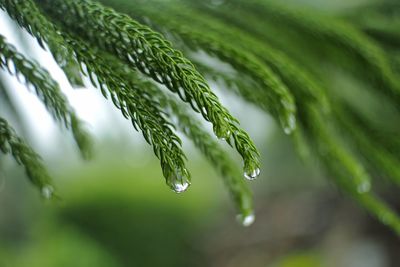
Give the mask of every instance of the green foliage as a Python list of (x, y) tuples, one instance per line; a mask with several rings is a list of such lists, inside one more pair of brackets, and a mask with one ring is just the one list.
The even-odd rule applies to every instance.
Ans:
[(162, 110), (159, 109), (157, 103), (143, 93), (138, 89), (138, 85), (133, 82), (122, 75), (120, 70), (125, 66), (110, 67), (110, 63), (118, 60), (109, 56), (99, 57), (95, 55), (101, 52), (89, 48), (81, 41), (68, 38), (67, 41), (71, 46), (75, 47), (78, 61), (86, 66), (88, 72), (82, 71), (88, 75), (94, 86), (98, 86), (105, 97), (110, 96), (115, 106), (120, 109), (124, 117), (131, 120), (135, 129), (140, 129), (146, 141), (153, 146), (153, 150), (155, 154), (160, 160), (161, 166), (168, 185), (174, 190), (176, 183), (184, 184), (190, 182), (190, 177), (185, 165), (185, 156), (181, 148), (181, 141), (175, 134), (173, 130), (173, 125), (167, 121), (162, 116)]
[[(214, 135), (235, 148), (243, 159), (245, 176), (250, 179), (258, 177), (260, 167), (259, 152), (247, 133), (240, 128), (238, 122), (219, 101), (204, 77), (214, 81), (270, 114), (281, 124), (285, 133), (290, 135), (300, 154), (308, 157), (315, 154), (337, 185), (383, 222), (400, 234), (400, 219), (392, 209), (371, 190), (374, 179), (382, 173), (392, 182), (398, 185), (400, 180), (400, 145), (396, 137), (399, 133), (400, 79), (399, 40), (395, 25), (399, 25), (398, 4), (390, 2), (332, 16), (298, 7), (289, 7), (272, 0), (229, 0), (216, 3), (212, 1), (154, 0), (102, 0), (98, 2), (86, 0), (0, 0), (0, 6), (18, 24), (36, 38), (42, 47), (47, 46), (72, 83), (79, 82), (81, 75), (89, 77), (92, 84), (100, 89), (105, 98), (109, 98), (127, 119), (131, 120), (135, 129), (140, 130), (159, 160), (167, 184), (177, 192), (184, 191), (191, 182), (181, 141), (175, 132), (179, 130), (189, 138), (219, 172), (243, 218), (251, 216), (253, 207), (250, 191), (229, 155), (193, 116), (187, 104), (213, 126)], [(28, 85), (33, 85), (36, 92), (53, 116), (71, 129), (82, 151), (87, 151), (88, 140), (77, 118), (60, 92), (57, 84), (46, 71), (20, 54), (0, 37), (0, 67), (18, 77), (22, 75)], [(379, 125), (370, 122), (370, 115), (359, 107), (366, 95), (366, 88), (380, 97), (370, 101), (377, 107), (382, 98), (392, 114)], [(338, 73), (362, 84), (359, 92), (350, 87), (339, 91), (334, 77)], [(230, 70), (220, 69), (198, 57), (200, 51), (231, 66)], [(356, 15), (361, 10), (369, 20), (371, 13), (377, 24), (369, 24), (368, 20)], [(342, 94), (343, 90), (353, 93), (353, 97)], [(380, 117), (388, 113), (378, 110)], [(163, 91), (166, 87), (171, 93)]]
[[(153, 21), (180, 36), (191, 49), (202, 49), (211, 54), (230, 64), (239, 72), (248, 75), (256, 81), (263, 90), (259, 93), (265, 107), (275, 116), (280, 120), (285, 132), (290, 133), (295, 129), (295, 112), (294, 99), (286, 87), (271, 69), (262, 62), (256, 57), (241, 47), (236, 46), (224, 39), (226, 31), (222, 37), (220, 37), (221, 32), (206, 31), (200, 27), (196, 27), (196, 18), (194, 14), (179, 10), (170, 12), (163, 14), (153, 8), (151, 2), (145, 10), (146, 4), (142, 4), (139, 8), (129, 8), (132, 12), (132, 16), (148, 16)], [(170, 20), (171, 15), (177, 18), (177, 20)], [(180, 13), (188, 15), (180, 17)], [(205, 16), (204, 20), (208, 19)]]
[(27, 88), (32, 87), (34, 91), (47, 108), (54, 118), (64, 124), (66, 128), (70, 128), (83, 156), (86, 158), (90, 156), (90, 143), (88, 135), (85, 132), (80, 121), (70, 106), (67, 100), (62, 93), (56, 81), (54, 81), (48, 72), (36, 63), (25, 58), (22, 54), (18, 53), (14, 47), (6, 42), (4, 37), (0, 35), (0, 68), (7, 70), (10, 74), (15, 76), (22, 82), (26, 84)]
[(70, 47), (66, 46), (65, 42), (61, 36), (57, 29), (51, 21), (47, 20), (45, 16), (40, 11), (32, 0), (5, 0), (4, 3), (0, 3), (0, 8), (4, 9), (19, 25), (36, 38), (40, 46), (45, 49), (45, 44), (47, 44), (56, 61), (63, 70), (72, 84), (81, 85), (83, 84), (78, 72), (76, 62), (73, 56), (73, 51)]
[(34, 152), (32, 148), (27, 145), (21, 138), (17, 136), (13, 128), (11, 128), (7, 121), (0, 117), (0, 149), (3, 153), (10, 154), (13, 156), (17, 163), (23, 166), (28, 177), (33, 184), (42, 190), (42, 193), (46, 196), (53, 193), (53, 188), (51, 185), (51, 179), (41, 161), (40, 157)]
[[(390, 64), (383, 50), (373, 41), (351, 24), (335, 18), (319, 15), (300, 8), (295, 9), (286, 7), (274, 1), (268, 1), (252, 0), (244, 2), (238, 0), (228, 1), (232, 8), (239, 7), (253, 13), (259, 18), (265, 18), (275, 23), (281, 23), (304, 34), (309, 36), (313, 41), (318, 42), (324, 45), (328, 44), (337, 47), (346, 53), (346, 61), (337, 62), (344, 67), (360, 75), (364, 79), (365, 77), (370, 78), (371, 82), (375, 83), (380, 90), (399, 101), (400, 91), (399, 81), (391, 69)], [(356, 64), (348, 64), (348, 60), (358, 63)], [(330, 56), (329, 54), (324, 52), (324, 56)], [(333, 52), (331, 56), (335, 56)]]
[[(219, 144), (213, 138), (208, 132), (202, 129), (201, 122), (191, 116), (188, 109), (172, 96), (168, 96), (165, 92), (161, 91), (154, 83), (145, 80), (136, 72), (127, 67), (119, 60), (109, 55), (104, 55), (107, 59), (107, 64), (113, 69), (117, 71), (123, 81), (129, 85), (128, 88), (122, 87), (127, 93), (131, 92), (130, 88), (135, 88), (135, 90), (141, 97), (152, 103), (155, 107), (160, 106), (164, 111), (163, 115), (171, 121), (176, 120), (177, 127), (179, 131), (186, 135), (217, 170), (222, 177), (235, 203), (237, 209), (243, 217), (252, 216), (253, 210), (252, 195), (250, 190), (240, 174), (240, 170), (236, 167), (236, 163), (230, 158)], [(166, 182), (174, 189), (174, 177)], [(97, 65), (102, 62), (101, 58), (96, 61)], [(165, 131), (163, 132), (169, 135), (174, 134)]]
[[(169, 97), (158, 90), (153, 86), (144, 86), (151, 90), (151, 96), (155, 97), (161, 106), (167, 109), (168, 115), (172, 118), (176, 115), (179, 130), (183, 132), (186, 136), (192, 140), (195, 145), (216, 169), (222, 177), (243, 219), (248, 216), (252, 216), (253, 210), (252, 195), (250, 190), (240, 174), (240, 170), (236, 167), (236, 163), (229, 157), (223, 149), (201, 126), (201, 122), (189, 115), (186, 108), (171, 97)], [(128, 77), (132, 77), (131, 73)]]

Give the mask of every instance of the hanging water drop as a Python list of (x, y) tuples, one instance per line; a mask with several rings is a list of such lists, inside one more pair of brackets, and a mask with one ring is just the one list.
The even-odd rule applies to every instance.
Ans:
[(283, 130), (284, 128), (284, 133), (288, 135), (290, 135), (296, 128), (296, 117), (294, 115), (290, 115), (285, 124)]
[(231, 131), (228, 130), (221, 138), (221, 140), (225, 141), (230, 139), (231, 135)]
[(168, 183), (170, 187), (174, 192), (179, 194), (184, 192), (188, 189), (191, 184), (189, 179), (189, 175), (186, 169), (182, 170), (183, 171), (179, 170), (174, 173), (176, 174), (171, 175), (167, 182)]
[(240, 223), (245, 227), (247, 227), (253, 224), (255, 220), (255, 215), (252, 213), (246, 215), (240, 214), (238, 215), (237, 218)]
[(185, 181), (175, 181), (177, 182), (173, 184), (173, 191), (179, 194), (184, 192), (189, 188), (190, 184), (189, 182)]
[(53, 195), (54, 191), (54, 190), (53, 186), (49, 185), (46, 185), (42, 187), (41, 192), (42, 196), (47, 199), (51, 199)]
[(245, 171), (244, 173), (244, 177), (248, 180), (254, 180), (260, 175), (260, 171), (261, 172), (259, 168), (256, 168), (256, 169), (249, 171)]
[(228, 127), (228, 129), (224, 127), (218, 126), (220, 125), (215, 125), (213, 129), (215, 134), (216, 135), (218, 139), (225, 140), (229, 140), (231, 137), (232, 133)]

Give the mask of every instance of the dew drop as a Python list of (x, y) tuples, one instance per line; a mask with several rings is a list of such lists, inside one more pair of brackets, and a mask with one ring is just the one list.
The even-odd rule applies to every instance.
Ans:
[(218, 125), (213, 127), (214, 132), (218, 139), (223, 140), (229, 140), (232, 134), (232, 132), (228, 129), (224, 128), (226, 127), (222, 127)]
[(173, 191), (179, 194), (184, 192), (189, 188), (190, 184), (189, 182), (185, 181), (176, 181), (173, 185)]
[(248, 171), (244, 172), (244, 177), (248, 180), (254, 180), (259, 176), (261, 171), (259, 170), (261, 169), (257, 168), (251, 171)]
[(225, 141), (230, 139), (231, 135), (231, 131), (228, 130), (221, 138), (221, 140)]
[(294, 115), (290, 115), (286, 123), (285, 124), (284, 129), (284, 133), (288, 135), (290, 135), (296, 128), (296, 117)]
[(245, 227), (248, 227), (254, 223), (255, 219), (255, 215), (253, 213), (249, 213), (251, 214), (245, 215), (239, 214), (237, 217), (238, 221)]
[(54, 191), (54, 190), (53, 186), (49, 185), (46, 185), (42, 187), (41, 192), (42, 196), (47, 199), (48, 199), (52, 198)]
[(369, 192), (371, 188), (371, 185), (369, 181), (366, 181), (358, 185), (357, 190), (358, 194), (359, 192), (360, 194)]
[(179, 194), (184, 192), (188, 189), (191, 184), (189, 179), (188, 176), (186, 169), (182, 170), (184, 171), (176, 171), (174, 175), (171, 176), (168, 183), (170, 187), (174, 192)]

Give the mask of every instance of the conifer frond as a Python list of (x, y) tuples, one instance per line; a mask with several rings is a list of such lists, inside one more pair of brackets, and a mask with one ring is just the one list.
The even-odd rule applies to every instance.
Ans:
[(240, 29), (228, 24), (229, 20), (226, 21), (220, 20), (220, 18), (229, 17), (231, 13), (223, 14), (215, 8), (215, 17), (179, 4), (169, 5), (169, 8), (163, 8), (164, 12), (168, 12), (175, 17), (179, 17), (180, 21), (185, 24), (195, 25), (208, 34), (212, 33), (223, 41), (241, 49), (251, 52), (254, 56), (259, 58), (273, 70), (287, 86), (296, 99), (302, 95), (301, 98), (306, 98), (311, 101), (313, 99), (320, 103), (324, 109), (329, 109), (329, 106), (326, 94), (317, 80), (310, 74), (299, 66), (281, 51), (275, 48)]
[(148, 101), (155, 101), (163, 110), (162, 115), (167, 116), (172, 120), (176, 121), (178, 129), (188, 137), (218, 171), (222, 176), (227, 187), (235, 203), (237, 209), (240, 213), (241, 218), (245, 218), (248, 216), (253, 216), (253, 205), (252, 194), (235, 164), (220, 146), (201, 126), (201, 122), (189, 115), (189, 110), (183, 105), (178, 103), (178, 101), (164, 93), (154, 84), (148, 81), (143, 80), (137, 73), (129, 68), (117, 59), (109, 55), (105, 55), (107, 62), (113, 70), (117, 70), (121, 77), (131, 86), (128, 88), (121, 88), (124, 90), (134, 91)]
[[(378, 126), (373, 124), (370, 120), (368, 120), (355, 110), (348, 105), (341, 104), (342, 106), (334, 110), (340, 110), (335, 113), (341, 112), (346, 114), (346, 119), (352, 122), (353, 126), (361, 130), (366, 137), (370, 140), (370, 143), (376, 145), (376, 147), (384, 150), (388, 152), (393, 156), (399, 159), (400, 155), (400, 140), (398, 137), (398, 132), (395, 130), (385, 130)], [(340, 113), (335, 115), (340, 119)], [(344, 116), (344, 114), (341, 115)]]
[[(135, 96), (132, 100), (133, 102), (140, 98), (148, 107), (154, 109), (150, 112), (159, 116), (160, 123), (169, 125), (169, 122), (163, 120), (165, 116), (176, 122), (178, 129), (189, 138), (221, 175), (234, 201), (236, 207), (240, 214), (239, 218), (244, 219), (253, 216), (253, 205), (252, 194), (235, 163), (222, 148), (206, 131), (202, 129), (201, 122), (189, 115), (189, 110), (175, 99), (169, 96), (154, 84), (141, 78), (137, 70), (133, 70), (128, 67), (121, 61), (109, 54), (99, 51), (92, 53), (90, 48), (84, 47), (82, 43), (79, 46), (77, 41), (70, 40), (70, 44), (77, 48), (78, 60), (82, 53), (89, 53), (93, 59), (93, 64), (83, 60), (79, 61), (87, 65), (87, 69), (91, 69), (95, 61), (99, 68), (107, 69), (110, 74), (112, 69), (119, 76), (112, 76), (113, 80), (121, 81), (120, 89), (123, 93)], [(175, 180), (171, 177), (167, 177), (167, 184), (174, 189)], [(97, 75), (100, 83), (102, 79), (98, 76), (109, 79), (103, 75), (99, 75), (98, 71), (92, 72)], [(164, 131), (167, 136), (174, 136), (173, 131)], [(102, 54), (102, 56), (96, 58), (96, 54)], [(162, 111), (156, 109), (158, 106), (162, 108)], [(126, 86), (121, 85), (123, 80)], [(165, 159), (165, 156), (160, 157)]]
[(42, 163), (41, 158), (34, 152), (32, 148), (25, 143), (15, 132), (13, 128), (10, 126), (6, 120), (0, 117), (0, 150), (5, 154), (10, 154), (13, 156), (17, 163), (23, 166), (28, 177), (33, 184), (40, 189), (45, 197), (53, 193), (53, 189), (51, 179)]
[[(335, 105), (335, 115), (341, 124), (343, 129), (346, 129), (345, 133), (351, 139), (351, 143), (354, 143), (356, 148), (367, 162), (381, 172), (385, 173), (387, 178), (394, 182), (395, 184), (400, 185), (400, 163), (399, 154), (395, 153), (393, 154), (389, 151), (375, 138), (368, 136), (368, 130), (362, 128), (359, 122), (359, 119), (353, 110), (349, 107), (344, 107), (337, 102)], [(395, 149), (395, 147), (391, 147), (391, 149)]]
[[(244, 160), (244, 168), (246, 172), (252, 171), (259, 168), (259, 154), (249, 135), (239, 128), (237, 120), (223, 107), (202, 76), (194, 67), (192, 63), (183, 56), (181, 52), (175, 50), (169, 42), (159, 34), (147, 27), (140, 24), (126, 15), (122, 15), (109, 8), (88, 0), (75, 0), (60, 1), (36, 0), (54, 20), (59, 20), (63, 16), (68, 18), (59, 21), (69, 30), (73, 31), (90, 41), (94, 45), (99, 47), (111, 53), (132, 67), (137, 69), (154, 80), (164, 85), (173, 92), (178, 94), (183, 101), (190, 103), (194, 110), (199, 111), (205, 119), (213, 124), (214, 133), (236, 147)], [(49, 8), (55, 5), (58, 8)]]
[(81, 152), (83, 157), (89, 157), (91, 148), (90, 138), (83, 128), (82, 124), (70, 106), (67, 100), (62, 93), (58, 85), (46, 70), (42, 68), (36, 63), (27, 59), (15, 49), (15, 47), (7, 43), (4, 37), (0, 35), (0, 67), (16, 77), (28, 87), (33, 87), (34, 91), (55, 119), (62, 123), (67, 128), (71, 130), (75, 140)]
[[(224, 41), (223, 37), (217, 35), (211, 31), (206, 31), (191, 21), (182, 20), (180, 12), (175, 12), (162, 2), (156, 1), (151, 1), (141, 2), (140, 7), (124, 1), (111, 1), (109, 5), (117, 7), (135, 17), (142, 18), (147, 17), (161, 28), (167, 29), (173, 33), (179, 35), (186, 44), (194, 50), (198, 50), (202, 49), (208, 53), (230, 64), (239, 72), (249, 75), (262, 86), (264, 104), (269, 110), (281, 123), (286, 132), (291, 133), (295, 128), (295, 110), (294, 99), (286, 87), (279, 78), (267, 65), (260, 61), (256, 56), (241, 48), (233, 45), (232, 43)], [(158, 12), (154, 7), (156, 5), (165, 12)], [(170, 16), (177, 18), (171, 21)]]
[[(293, 9), (275, 0), (227, 0), (223, 1), (163, 0), (0, 0), (0, 7), (19, 25), (35, 38), (42, 47), (49, 50), (72, 83), (81, 83), (81, 74), (87, 76), (95, 87), (120, 110), (123, 116), (131, 121), (135, 129), (141, 132), (159, 160), (167, 185), (177, 192), (183, 192), (191, 184), (181, 141), (176, 133), (177, 129), (186, 134), (222, 176), (243, 221), (253, 218), (253, 205), (251, 193), (232, 160), (211, 134), (204, 130), (200, 122), (194, 119), (187, 104), (213, 126), (214, 134), (236, 149), (243, 159), (246, 178), (251, 179), (259, 174), (259, 153), (249, 136), (239, 126), (239, 122), (222, 106), (202, 75), (224, 85), (247, 101), (252, 103), (273, 116), (291, 136), (298, 150), (303, 156), (312, 152), (318, 156), (335, 183), (379, 219), (400, 234), (400, 217), (371, 191), (371, 175), (366, 171), (383, 173), (393, 182), (400, 186), (400, 142), (397, 137), (397, 116), (392, 106), (381, 113), (390, 115), (393, 122), (381, 123), (395, 133), (394, 137), (368, 121), (367, 114), (357, 112), (355, 100), (342, 99), (339, 91), (334, 92), (323, 80), (337, 81), (327, 77), (327, 69), (351, 80), (356, 75), (361, 82), (369, 82), (378, 92), (372, 93), (400, 108), (400, 58), (398, 48), (400, 41), (397, 29), (400, 20), (394, 10), (400, 9), (398, 2), (372, 7), (365, 12), (366, 19), (351, 13), (334, 17), (324, 16), (312, 11)], [(0, 35), (0, 67), (16, 77), (34, 91), (55, 119), (71, 130), (83, 154), (88, 151), (89, 140), (80, 122), (50, 74), (36, 63), (27, 59)], [(49, 178), (39, 158), (15, 133), (5, 120), (0, 117), (0, 147), (3, 152), (12, 154), (17, 161), (24, 166), (30, 179), (46, 196), (53, 193)], [(220, 68), (198, 57), (203, 51), (233, 68)], [(13, 106), (3, 93), (3, 102)], [(114, 7), (120, 13), (97, 2)], [(174, 94), (163, 92), (164, 86)], [(354, 95), (359, 94), (355, 85)]]
[(189, 110), (175, 99), (163, 92), (152, 83), (141, 80), (139, 76), (127, 69), (125, 73), (124, 78), (132, 83), (137, 85), (139, 90), (145, 91), (148, 97), (154, 98), (165, 111), (168, 118), (176, 120), (178, 129), (189, 138), (205, 157), (219, 173), (224, 180), (226, 186), (229, 191), (237, 209), (240, 213), (240, 218), (244, 219), (249, 216), (253, 216), (253, 205), (252, 194), (248, 186), (243, 178), (240, 170), (236, 166), (237, 164), (233, 161), (219, 144), (202, 128), (201, 123), (189, 114)]
[[(195, 70), (190, 62), (182, 56), (180, 52), (176, 50), (159, 34), (129, 18), (94, 2), (85, 0), (77, 1), (38, 1), (50, 14), (55, 20), (59, 16), (68, 16), (66, 20), (59, 21), (100, 47), (112, 53), (132, 66), (138, 69), (155, 80), (165, 85), (171, 90), (180, 94), (182, 99), (197, 107), (205, 118), (214, 123), (215, 127), (219, 128), (218, 124), (226, 126), (225, 130), (229, 129), (227, 123), (235, 121), (219, 103), (217, 99), (199, 73)], [(57, 9), (45, 8), (51, 5), (57, 5)], [(225, 136), (220, 130), (215, 132), (220, 136)], [(101, 33), (100, 36), (94, 33)]]
[(208, 80), (213, 81), (227, 89), (241, 97), (245, 100), (252, 103), (260, 108), (266, 112), (268, 112), (268, 107), (264, 100), (264, 95), (261, 88), (259, 88), (259, 84), (249, 77), (245, 76), (240, 76), (240, 72), (235, 71), (233, 72), (229, 72), (221, 70), (214, 68), (208, 64), (199, 60), (195, 55), (191, 56), (189, 53), (189, 57), (193, 63), (196, 67)]
[(227, 188), (228, 189), (237, 209), (240, 213), (240, 218), (243, 220), (254, 214), (252, 194), (242, 175), (240, 170), (235, 166), (237, 165), (220, 146), (217, 142), (213, 140), (211, 136), (200, 127), (201, 123), (188, 114), (188, 111), (184, 109), (185, 108), (171, 98), (167, 98), (159, 93), (157, 97), (162, 106), (170, 108), (170, 116), (176, 116), (178, 119), (178, 127), (187, 137), (191, 139), (196, 146), (216, 169), (223, 179)]
[[(311, 102), (303, 106), (306, 119), (298, 129), (301, 130), (301, 138), (304, 132), (307, 137), (308, 142), (319, 157), (329, 175), (338, 186), (348, 194), (371, 214), (383, 223), (390, 227), (398, 234), (400, 234), (400, 216), (384, 202), (377, 197), (370, 191), (371, 185), (371, 178), (364, 166), (356, 155), (354, 155), (350, 149), (345, 147), (345, 143), (338, 135), (334, 128), (331, 124), (335, 121), (333, 115), (329, 113), (322, 114), (317, 106)], [(384, 152), (384, 154), (374, 155), (371, 160), (385, 171), (393, 174), (398, 171), (396, 165), (389, 166), (390, 163), (396, 163), (395, 158)], [(361, 149), (364, 151), (369, 150), (367, 153), (376, 152), (380, 153), (384, 151), (377, 146), (369, 144)], [(354, 140), (362, 137), (360, 132), (356, 133), (352, 132), (352, 141), (359, 144), (366, 140)], [(393, 162), (390, 162), (384, 159), (376, 159), (381, 155), (388, 156), (386, 157)], [(342, 125), (353, 129), (357, 126), (352, 125)], [(353, 131), (352, 130), (345, 128), (349, 131)], [(303, 139), (300, 144), (303, 144)]]
[[(259, 20), (260, 24), (267, 24), (271, 22), (276, 23), (273, 25), (279, 25), (283, 24), (304, 34), (316, 41), (321, 42), (327, 45), (334, 45), (343, 51), (347, 51), (347, 59), (351, 58), (355, 68), (352, 65), (345, 62), (341, 66), (345, 68), (351, 67), (351, 71), (363, 78), (369, 77), (379, 90), (393, 98), (397, 103), (397, 107), (400, 100), (400, 83), (398, 77), (394, 74), (387, 57), (384, 51), (373, 41), (351, 24), (336, 18), (320, 15), (310, 11), (289, 8), (283, 4), (279, 4), (275, 1), (249, 0), (251, 1), (229, 0), (218, 6), (219, 9), (225, 6), (224, 10), (239, 9), (247, 11), (251, 14), (256, 15)], [(271, 39), (267, 32), (261, 30), (262, 27), (255, 28), (248, 24), (244, 20), (240, 20), (241, 25), (247, 30), (251, 32), (256, 31), (256, 34), (263, 36), (267, 40)], [(330, 58), (330, 61), (334, 62), (336, 58)], [(328, 54), (324, 54), (326, 57), (331, 56)]]
[(310, 104), (306, 109), (310, 124), (306, 128), (309, 133), (311, 133), (311, 138), (313, 138), (319, 154), (326, 166), (335, 166), (336, 173), (344, 172), (347, 174), (341, 176), (346, 177), (348, 185), (353, 184), (353, 187), (357, 189), (359, 193), (364, 193), (369, 191), (371, 187), (371, 179), (364, 167), (355, 156), (352, 155), (349, 150), (344, 147), (344, 143), (337, 136), (332, 128), (327, 127), (327, 122), (331, 121), (322, 116), (319, 110)]
[[(318, 102), (324, 111), (329, 109), (329, 105), (326, 94), (319, 82), (310, 74), (299, 66), (281, 51), (270, 46), (265, 42), (263, 42), (241, 30), (231, 26), (218, 19), (224, 17), (222, 13), (219, 17), (219, 12), (215, 9), (216, 14), (215, 18), (203, 12), (201, 13), (180, 4), (162, 6), (163, 10), (178, 19), (183, 24), (190, 24), (192, 28), (197, 27), (208, 34), (213, 34), (223, 41), (232, 45), (239, 49), (248, 51), (260, 59), (274, 71), (287, 86), (296, 99), (307, 99), (307, 101), (314, 101)], [(236, 84), (241, 81), (235, 81)]]
[(368, 5), (359, 7), (344, 13), (344, 18), (354, 23), (357, 27), (376, 40), (392, 49), (394, 49), (400, 45), (400, 34), (398, 30), (400, 27), (400, 18), (399, 13), (400, 7), (399, 3), (386, 1), (382, 3), (372, 3)]
[[(345, 146), (338, 138), (333, 135), (328, 122), (333, 118), (322, 115), (328, 110), (329, 105), (325, 93), (317, 84), (309, 73), (302, 70), (293, 63), (281, 52), (266, 45), (238, 30), (229, 29), (217, 21), (204, 15), (204, 19), (191, 10), (184, 9), (175, 5), (171, 7), (157, 2), (157, 6), (166, 13), (165, 17), (155, 10), (153, 14), (150, 7), (144, 11), (144, 4), (135, 9), (136, 15), (141, 14), (162, 27), (168, 27), (171, 32), (176, 33), (185, 39), (184, 41), (194, 48), (192, 42), (199, 42), (198, 47), (207, 50), (207, 45), (212, 52), (216, 43), (221, 46), (217, 53), (222, 53), (219, 57), (235, 66), (230, 60), (235, 60), (241, 52), (224, 55), (230, 49), (226, 44), (237, 48), (237, 51), (248, 49), (273, 68), (281, 77), (283, 81), (291, 85), (298, 101), (298, 108), (304, 117), (302, 119), (302, 126), (310, 139), (317, 143), (320, 149), (319, 153), (327, 166), (332, 165), (331, 161), (336, 162), (336, 168), (341, 169), (351, 175), (346, 175), (348, 184), (357, 189), (359, 193), (364, 193), (370, 190), (371, 184), (370, 177), (362, 164)], [(211, 76), (217, 77), (229, 83), (240, 84), (227, 74), (216, 71), (203, 65), (199, 68)], [(239, 89), (244, 95), (248, 95), (247, 99), (265, 109), (261, 102), (265, 98), (265, 94), (261, 99), (256, 97), (254, 92), (246, 91), (250, 88), (247, 86)], [(300, 150), (305, 151), (306, 149), (303, 133), (299, 133), (295, 138)], [(135, 10), (127, 4), (117, 2), (116, 6), (120, 5), (121, 10)], [(168, 16), (174, 16), (176, 23), (168, 21)], [(337, 185), (342, 186), (340, 182), (336, 179)], [(181, 25), (190, 25), (190, 29)]]
[(2, 0), (0, 3), (0, 9), (5, 10), (8, 14), (13, 19), (30, 34), (35, 37), (39, 44), (44, 49), (46, 49), (45, 44), (47, 44), (57, 63), (64, 71), (71, 84), (76, 85), (82, 85), (82, 80), (77, 71), (78, 67), (73, 55), (73, 50), (67, 46), (57, 30), (51, 22), (47, 20), (37, 7), (33, 0)]
[(140, 129), (146, 141), (151, 145), (156, 156), (159, 158), (164, 176), (169, 186), (173, 189), (177, 186), (177, 182), (182, 185), (190, 182), (190, 175), (185, 165), (186, 158), (181, 148), (181, 141), (177, 135), (173, 132), (174, 126), (163, 118), (163, 110), (160, 110), (157, 103), (149, 97), (141, 93), (145, 88), (139, 90), (138, 85), (123, 77), (123, 70), (126, 66), (111, 56), (107, 56), (105, 52), (88, 46), (81, 40), (69, 36), (65, 36), (65, 40), (75, 49), (77, 60), (84, 66), (83, 73), (88, 76), (95, 87), (98, 87), (106, 98), (110, 97), (115, 106), (119, 109), (125, 118), (130, 119), (136, 131)]
[[(400, 91), (400, 84), (392, 70), (388, 59), (384, 51), (373, 41), (351, 24), (339, 19), (322, 15), (300, 8), (293, 9), (275, 1), (269, 1), (253, 0), (249, 1), (229, 0), (218, 6), (210, 6), (194, 1), (183, 1), (191, 3), (205, 12), (217, 14), (245, 31), (266, 41), (270, 41), (292, 54), (295, 50), (296, 57), (312, 69), (316, 62), (307, 58), (310, 53), (298, 53), (300, 48), (291, 46), (292, 39), (285, 40), (283, 48), (281, 42), (275, 42), (278, 38), (290, 36), (294, 32), (305, 41), (304, 48), (309, 49), (311, 45), (314, 49), (308, 52), (322, 51), (325, 60), (338, 64), (362, 78), (368, 77), (372, 84), (385, 94), (391, 96), (398, 106)], [(346, 52), (346, 61), (336, 59), (337, 54), (332, 53), (331, 46), (337, 47), (342, 52)], [(287, 32), (289, 28), (292, 32)]]

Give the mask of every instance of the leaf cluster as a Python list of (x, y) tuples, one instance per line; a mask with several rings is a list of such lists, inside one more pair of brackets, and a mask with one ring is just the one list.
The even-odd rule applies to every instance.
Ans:
[[(399, 36), (395, 25), (400, 25), (400, 5), (391, 2), (363, 7), (342, 14), (324, 15), (320, 12), (302, 7), (289, 6), (273, 0), (228, 0), (218, 3), (213, 1), (177, 0), (164, 1), (158, 0), (0, 0), (0, 7), (19, 25), (36, 38), (43, 48), (48, 48), (73, 85), (81, 84), (81, 75), (88, 77), (92, 84), (100, 90), (143, 135), (159, 160), (167, 183), (176, 193), (186, 190), (191, 181), (178, 131), (186, 135), (220, 173), (244, 222), (253, 215), (251, 193), (232, 159), (214, 137), (224, 140), (242, 156), (244, 177), (252, 180), (260, 173), (260, 154), (248, 134), (240, 128), (239, 123), (220, 102), (206, 81), (211, 79), (274, 117), (286, 134), (290, 135), (301, 156), (318, 158), (333, 182), (383, 222), (400, 234), (400, 218), (379, 196), (373, 186), (382, 174), (396, 185), (400, 185), (400, 145), (398, 141), (400, 110), (400, 59)], [(27, 59), (1, 37), (0, 42), (0, 67), (19, 77), (23, 77), (26, 84), (34, 87), (36, 93), (56, 119), (71, 129), (82, 151), (87, 151), (88, 139), (78, 119), (60, 92), (57, 84), (42, 67)], [(233, 71), (222, 70), (196, 57), (199, 50), (231, 66)], [(356, 90), (346, 83), (343, 89), (334, 76), (338, 73), (360, 85), (361, 90)], [(205, 121), (212, 124), (214, 135), (208, 133), (191, 112), (198, 112)], [(386, 118), (380, 123), (363, 106), (363, 101), (368, 101), (368, 108), (376, 110), (375, 116)], [(3, 130), (0, 138), (5, 138), (10, 130)], [(377, 23), (370, 24), (371, 16)], [(4, 129), (9, 125), (3, 120)]]

